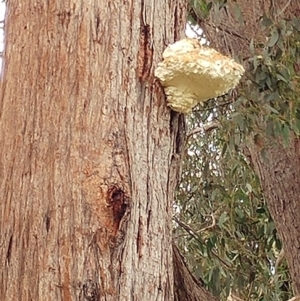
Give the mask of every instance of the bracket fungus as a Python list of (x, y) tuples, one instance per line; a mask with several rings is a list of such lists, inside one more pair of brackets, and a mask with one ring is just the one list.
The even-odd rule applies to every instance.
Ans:
[(188, 113), (199, 103), (204, 102), (209, 99), (226, 94), (229, 90), (234, 88), (238, 83), (245, 70), (242, 65), (238, 64), (232, 59), (221, 54), (215, 50), (206, 46), (201, 46), (198, 40), (186, 38), (178, 41), (168, 46), (163, 53), (163, 61), (159, 63), (155, 71), (155, 75), (160, 81), (166, 93), (168, 105), (175, 111), (182, 113)]

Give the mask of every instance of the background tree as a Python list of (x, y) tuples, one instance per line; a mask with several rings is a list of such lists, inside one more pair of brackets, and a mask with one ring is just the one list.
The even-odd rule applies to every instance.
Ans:
[[(299, 103), (298, 97), (299, 85), (298, 67), (299, 55), (299, 4), (295, 1), (281, 2), (255, 1), (250, 4), (245, 1), (197, 1), (190, 4), (190, 21), (201, 25), (211, 44), (219, 50), (240, 58), (248, 69), (244, 82), (238, 90), (224, 98), (212, 100), (203, 107), (196, 109), (189, 120), (190, 136), (182, 181), (177, 197), (180, 210), (176, 220), (179, 226), (175, 230), (178, 241), (196, 274), (203, 279), (214, 294), (226, 298), (230, 289), (245, 300), (286, 300), (294, 294), (299, 294), (297, 287), (297, 257), (298, 226), (295, 221), (298, 208), (298, 165)], [(289, 270), (282, 260), (286, 251)]]

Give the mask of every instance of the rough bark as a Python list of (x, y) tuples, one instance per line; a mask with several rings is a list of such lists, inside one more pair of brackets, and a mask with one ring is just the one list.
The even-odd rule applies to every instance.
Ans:
[[(300, 257), (299, 253), (300, 245), (300, 238), (299, 234), (300, 224), (299, 208), (300, 182), (300, 144), (299, 139), (293, 136), (290, 147), (284, 148), (281, 141), (275, 139), (267, 140), (263, 146), (251, 142), (248, 146), (248, 150), (251, 156), (251, 162), (255, 170), (260, 177), (270, 212), (275, 222), (278, 231), (282, 240), (288, 264), (294, 287), (294, 294), (300, 294)], [(265, 36), (258, 20), (266, 13), (276, 19), (293, 16), (300, 16), (300, 4), (298, 0), (284, 1), (266, 1), (258, 0), (250, 2), (243, 0), (228, 2), (227, 9), (220, 12), (214, 11), (209, 21), (205, 25), (206, 32), (212, 45), (222, 52), (240, 56), (243, 59), (249, 57), (250, 53), (249, 49), (251, 37), (259, 41)], [(241, 9), (243, 20), (242, 24), (236, 17), (235, 11), (235, 5)], [(268, 132), (262, 125), (259, 131), (261, 133)], [(264, 150), (264, 157), (261, 156), (262, 146)]]
[(0, 108), (0, 189), (1, 193), (0, 214), (0, 263), (1, 267), (0, 286), (1, 300), (81, 300), (174, 300), (173, 281), (171, 225), (173, 193), (176, 183), (184, 127), (181, 116), (171, 113), (166, 106), (162, 89), (153, 77), (153, 71), (166, 45), (178, 39), (185, 22), (185, 1), (105, 1), (61, 0), (51, 1), (9, 0), (6, 27), (6, 44)]
[(282, 142), (276, 139), (266, 140), (262, 150), (262, 145), (257, 146), (253, 143), (249, 144), (249, 149), (251, 161), (255, 170), (259, 176), (262, 184), (263, 190), (267, 200), (269, 210), (276, 225), (277, 230), (283, 243), (284, 253), (288, 264), (293, 286), (294, 293), (298, 295), (300, 292), (300, 273), (299, 269), (300, 261), (300, 237), (299, 233), (300, 225), (300, 212), (299, 208), (300, 194), (300, 138), (292, 137), (290, 147), (284, 147)]

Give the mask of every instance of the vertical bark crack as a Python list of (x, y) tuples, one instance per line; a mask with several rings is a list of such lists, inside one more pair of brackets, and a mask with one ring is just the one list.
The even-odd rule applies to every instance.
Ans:
[(6, 257), (8, 264), (10, 263), (11, 254), (13, 239), (13, 235), (11, 235), (9, 241), (7, 252)]

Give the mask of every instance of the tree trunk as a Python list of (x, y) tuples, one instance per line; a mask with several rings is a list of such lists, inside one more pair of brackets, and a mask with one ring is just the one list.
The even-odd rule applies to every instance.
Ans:
[(255, 143), (249, 144), (249, 150), (254, 169), (259, 176), (262, 184), (264, 193), (268, 202), (268, 207), (276, 225), (277, 230), (283, 243), (284, 252), (289, 268), (290, 274), (292, 279), (294, 294), (300, 295), (300, 272), (299, 268), (300, 264), (300, 237), (299, 233), (300, 225), (300, 213), (299, 209), (300, 195), (300, 139), (293, 136), (289, 147), (283, 147), (283, 143), (279, 139), (265, 142), (264, 147), (263, 156), (261, 150), (261, 145), (258, 147)]
[(153, 71), (166, 45), (178, 38), (184, 26), (186, 10), (185, 1), (103, 1), (63, 0), (49, 1), (9, 0), (6, 23), (6, 43), (3, 78), (1, 89), (0, 124), (1, 203), (0, 254), (1, 273), (0, 288), (1, 300), (88, 300), (174, 300), (171, 225), (173, 194), (177, 179), (177, 162), (180, 155), (184, 132), (183, 118), (166, 107), (163, 91), (153, 76)]

